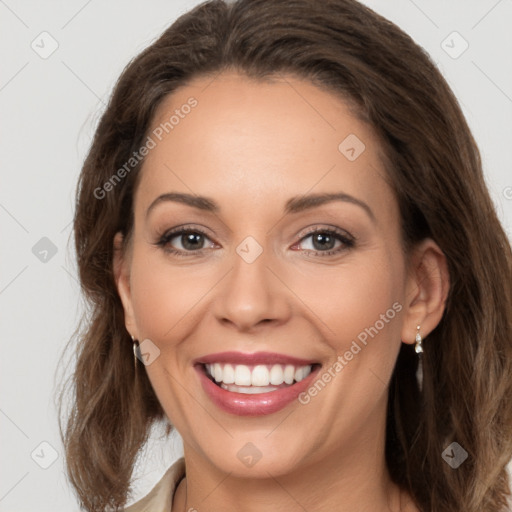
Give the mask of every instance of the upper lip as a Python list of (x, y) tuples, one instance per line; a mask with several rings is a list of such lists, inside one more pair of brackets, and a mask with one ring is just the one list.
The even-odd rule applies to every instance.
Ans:
[(269, 364), (288, 364), (298, 366), (315, 365), (317, 361), (304, 359), (282, 354), (270, 352), (263, 352), (247, 353), (230, 351), (205, 355), (194, 360), (194, 364), (203, 364), (224, 363), (248, 365)]

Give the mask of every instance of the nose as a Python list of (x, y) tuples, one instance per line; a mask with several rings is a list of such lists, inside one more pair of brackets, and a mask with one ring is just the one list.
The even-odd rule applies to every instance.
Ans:
[(264, 251), (256, 260), (249, 263), (235, 253), (233, 259), (233, 268), (221, 282), (221, 286), (214, 302), (214, 314), (218, 321), (239, 331), (248, 332), (253, 332), (265, 324), (281, 325), (289, 319), (291, 312), (290, 296), (291, 292), (276, 275), (276, 270), (269, 268), (269, 259)]

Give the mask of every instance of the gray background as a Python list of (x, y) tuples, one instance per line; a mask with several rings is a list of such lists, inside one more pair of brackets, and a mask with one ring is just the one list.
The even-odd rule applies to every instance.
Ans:
[[(160, 0), (131, 2), (90, 0), (44, 1), (0, 0), (0, 39), (1, 43), (0, 106), (1, 125), (0, 147), (2, 186), (0, 190), (1, 258), (0, 293), (2, 336), (0, 419), (0, 511), (74, 511), (79, 510), (63, 474), (63, 453), (59, 438), (54, 401), (57, 362), (80, 317), (81, 305), (71, 240), (74, 191), (78, 173), (102, 109), (120, 72), (130, 59), (153, 41), (177, 16), (200, 2)], [(456, 93), (481, 150), (487, 181), (500, 217), (510, 237), (512, 221), (512, 30), (512, 0), (397, 0), (389, 1), (365, 0), (366, 4), (398, 24), (429, 52)], [(136, 470), (138, 494), (147, 492), (171, 462), (182, 453), (179, 437), (164, 443), (156, 434)], [(51, 55), (47, 55), (55, 44), (59, 46)]]

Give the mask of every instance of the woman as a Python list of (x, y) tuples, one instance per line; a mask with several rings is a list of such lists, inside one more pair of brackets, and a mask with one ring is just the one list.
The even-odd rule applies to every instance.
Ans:
[(124, 70), (100, 123), (80, 177), (74, 228), (81, 283), (92, 308), (80, 338), (74, 382), (74, 407), (64, 431), (69, 477), (85, 510), (120, 509), (128, 502), (133, 465), (154, 421), (164, 421), (181, 433), (185, 456), (171, 467), (151, 493), (128, 511), (332, 510), (494, 512), (505, 510), (509, 486), (505, 466), (512, 456), (512, 287), (511, 248), (496, 216), (484, 182), (478, 150), (455, 97), (424, 51), (397, 27), (354, 0), (240, 0), (206, 2), (183, 16)]

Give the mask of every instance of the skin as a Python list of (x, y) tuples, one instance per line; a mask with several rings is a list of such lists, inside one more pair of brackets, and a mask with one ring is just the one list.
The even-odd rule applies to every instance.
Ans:
[[(403, 249), (397, 200), (386, 180), (378, 141), (370, 127), (354, 117), (341, 99), (293, 76), (259, 83), (229, 71), (214, 78), (197, 78), (171, 95), (159, 106), (152, 130), (194, 95), (199, 104), (147, 155), (134, 199), (134, 231), (125, 250), (121, 249), (122, 235), (115, 236), (115, 273), (128, 331), (138, 340), (150, 339), (160, 349), (160, 357), (144, 368), (168, 417), (183, 438), (187, 474), (174, 495), (173, 511), (259, 511), (266, 510), (351, 511), (417, 510), (408, 496), (391, 483), (384, 459), (384, 436), (388, 385), (401, 343), (414, 343), (417, 324), (424, 339), (442, 318), (449, 284), (445, 257), (433, 240), (425, 240), (407, 255)], [(245, 352), (270, 351), (318, 361), (325, 369), (349, 349), (358, 334), (374, 324), (397, 302), (403, 307), (307, 406), (296, 401), (274, 414), (242, 418), (217, 409), (204, 392), (191, 362), (202, 355), (229, 350)], [(201, 254), (177, 258), (156, 243), (163, 232), (190, 223), (206, 232)], [(325, 192), (343, 192), (367, 204), (373, 215), (354, 203), (339, 200), (296, 213), (283, 214), (284, 204), (293, 196)], [(205, 212), (177, 202), (162, 201), (147, 214), (148, 207), (159, 195), (169, 192), (191, 193), (213, 199), (221, 208), (218, 213)], [(305, 229), (336, 227), (356, 239), (353, 248), (338, 241), (324, 250)], [(356, 134), (367, 148), (355, 161), (349, 161), (337, 148), (348, 134)], [(246, 263), (235, 250), (248, 235), (254, 238), (264, 251), (253, 263)], [(241, 463), (236, 453), (249, 441), (262, 453), (261, 459), (250, 468)], [(172, 240), (172, 246), (186, 252), (180, 235)], [(321, 252), (341, 248), (341, 253), (325, 256)]]

